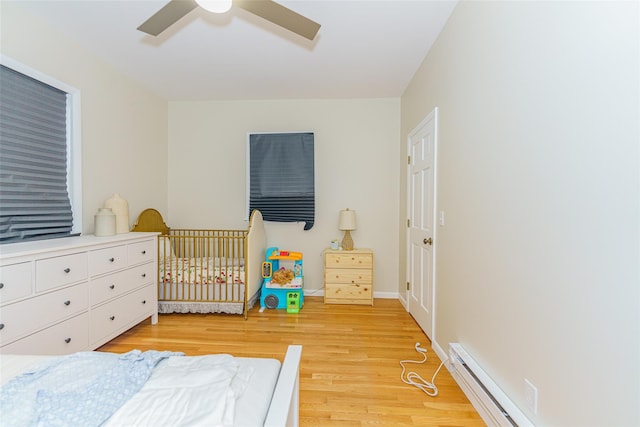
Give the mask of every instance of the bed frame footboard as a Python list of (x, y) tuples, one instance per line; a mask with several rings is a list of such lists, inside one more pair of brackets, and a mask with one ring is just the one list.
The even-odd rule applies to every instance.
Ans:
[(267, 415), (264, 425), (266, 427), (299, 427), (299, 372), (302, 350), (302, 345), (290, 345), (285, 356)]

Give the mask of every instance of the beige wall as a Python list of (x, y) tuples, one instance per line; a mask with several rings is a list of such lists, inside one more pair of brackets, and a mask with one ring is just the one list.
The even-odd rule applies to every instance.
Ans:
[(301, 224), (268, 224), (269, 244), (304, 252), (308, 289), (322, 288), (321, 252), (331, 239), (342, 237), (337, 229), (337, 212), (346, 206), (358, 210), (359, 229), (353, 233), (356, 246), (375, 249), (375, 289), (381, 295), (403, 294), (405, 235), (405, 137), (435, 106), (439, 107), (438, 209), (446, 212), (446, 226), (438, 229), (437, 258), (436, 347), (445, 348), (450, 341), (460, 341), (523, 410), (524, 377), (539, 387), (539, 415), (524, 411), (539, 425), (639, 425), (640, 300), (638, 283), (639, 192), (638, 109), (638, 4), (634, 2), (461, 2), (403, 97), (399, 99), (205, 102), (169, 104), (147, 92), (9, 2), (0, 2), (1, 52), (82, 92), (84, 232), (93, 232), (93, 213), (115, 191), (130, 201), (131, 221), (142, 208), (153, 206), (164, 212), (171, 226), (244, 227), (245, 148), (247, 131), (315, 131), (316, 139), (317, 218), (313, 230), (304, 232)]
[(22, 12), (20, 7), (13, 2), (0, 3), (0, 30), (2, 54), (68, 85), (80, 90), (82, 106), (82, 168), (83, 202), (83, 233), (93, 233), (93, 216), (106, 199), (117, 192), (129, 202), (131, 224), (140, 211), (148, 207), (167, 208), (167, 101), (151, 94), (95, 58), (91, 53), (78, 47), (74, 42), (42, 24), (38, 19)]
[(375, 251), (375, 291), (377, 296), (397, 296), (397, 258), (394, 254), (398, 244), (396, 228), (398, 213), (398, 144), (400, 99), (340, 100), (217, 101), (213, 102), (172, 102), (169, 106), (169, 195), (168, 225), (175, 227), (214, 227), (221, 228), (246, 227), (246, 144), (247, 132), (312, 131), (315, 135), (316, 222), (312, 229), (304, 232), (302, 223), (267, 223), (268, 244), (282, 249), (300, 251), (304, 254), (306, 292), (323, 289), (322, 251), (335, 238), (342, 239), (342, 233), (337, 230), (338, 212), (348, 207), (357, 211), (358, 229), (352, 233), (356, 247), (368, 247)]
[[(532, 421), (541, 426), (628, 426), (640, 424), (639, 405), (640, 398), (639, 237), (639, 14), (637, 2), (461, 2), (402, 98), (402, 134), (404, 138), (435, 106), (439, 106), (438, 209), (446, 212), (445, 227), (438, 227), (437, 260), (436, 346), (446, 349), (449, 342), (461, 342)], [(539, 410), (536, 416), (525, 408), (524, 379), (529, 379), (539, 390)], [(404, 249), (404, 228), (400, 229), (400, 249)], [(406, 183), (402, 180), (400, 194), (404, 196)]]

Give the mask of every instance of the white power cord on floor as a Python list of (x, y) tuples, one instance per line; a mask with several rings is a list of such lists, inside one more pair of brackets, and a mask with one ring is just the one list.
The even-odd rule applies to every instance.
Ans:
[(428, 382), (415, 372), (410, 372), (406, 373), (406, 369), (405, 364), (407, 363), (422, 364), (426, 362), (427, 358), (427, 350), (421, 347), (419, 341), (415, 346), (416, 351), (424, 357), (422, 361), (403, 360), (399, 362), (402, 367), (401, 380), (405, 383), (416, 387), (420, 389), (428, 395), (434, 397), (438, 395), (438, 390), (434, 380), (447, 359), (441, 363), (435, 372), (430, 382)]

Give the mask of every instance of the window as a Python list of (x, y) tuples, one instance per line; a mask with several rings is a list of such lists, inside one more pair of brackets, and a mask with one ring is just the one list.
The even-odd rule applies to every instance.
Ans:
[(313, 228), (315, 212), (314, 163), (314, 133), (250, 133), (248, 140), (248, 213), (255, 209), (260, 210), (265, 220), (280, 222), (305, 222), (304, 230)]
[(81, 229), (80, 145), (78, 116), (80, 112), (78, 91), (2, 56), (0, 68), (0, 243), (5, 243), (67, 236), (80, 233)]

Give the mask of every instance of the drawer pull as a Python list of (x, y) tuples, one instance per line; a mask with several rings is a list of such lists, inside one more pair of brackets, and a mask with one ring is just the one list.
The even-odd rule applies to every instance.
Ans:
[(0, 289), (4, 288), (4, 283), (0, 283)]
[(111, 316), (110, 319), (110, 320), (114, 321), (112, 320), (115, 320), (115, 316)]
[(113, 290), (115, 288), (115, 284), (114, 286), (113, 284), (108, 287)]
[(0, 324), (0, 330), (4, 329), (5, 325), (4, 324)]
[(65, 302), (64, 300), (64, 305), (67, 306), (68, 306), (72, 303), (71, 302), (70, 300), (66, 300)]
[(147, 254), (146, 253), (146, 250), (144, 250), (140, 253), (143, 255)]
[(71, 342), (71, 338), (67, 338), (63, 341), (65, 341), (65, 343), (69, 344)]
[(143, 279), (144, 278), (146, 277), (146, 273), (144, 273), (141, 275)]
[(68, 272), (69, 274), (71, 270), (70, 268), (66, 268), (65, 267), (64, 272), (68, 274)]
[(113, 263), (115, 261), (115, 257), (114, 259), (113, 257), (109, 259), (109, 262)]
[(146, 304), (146, 300), (144, 300), (143, 299), (142, 304)]

